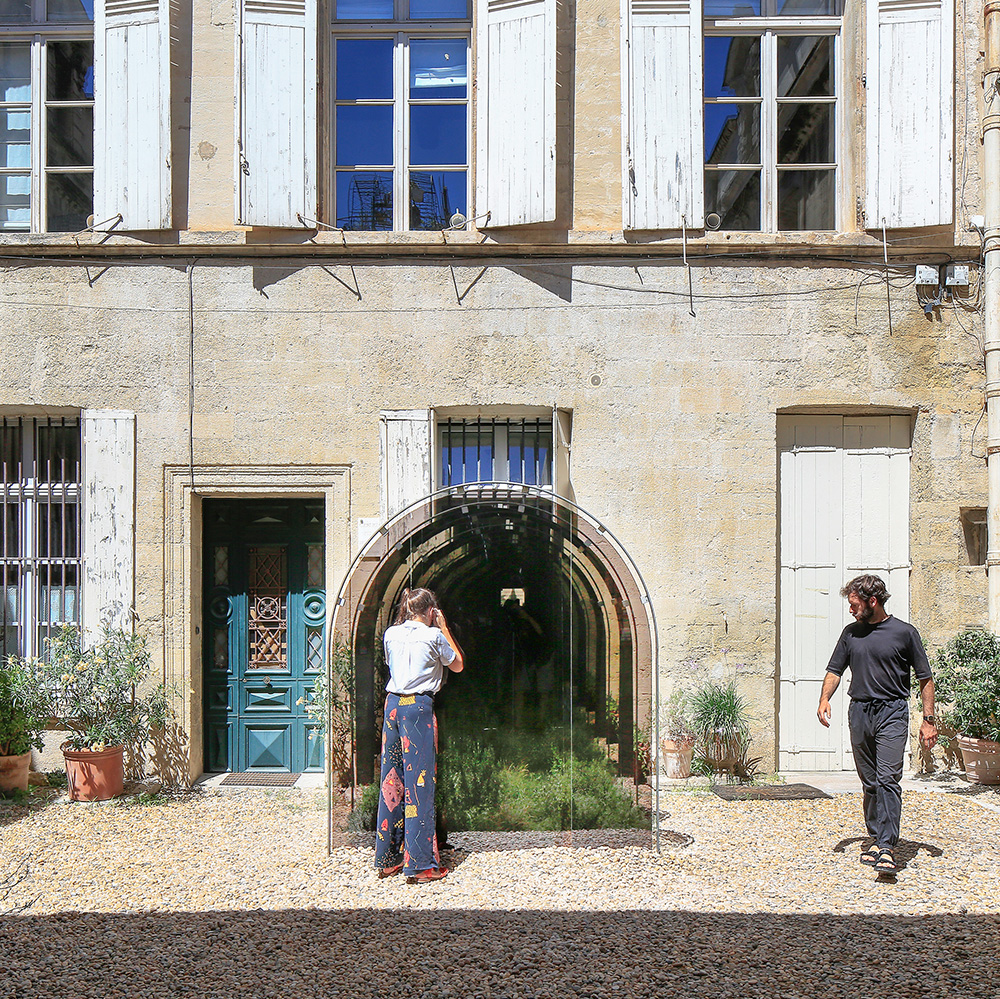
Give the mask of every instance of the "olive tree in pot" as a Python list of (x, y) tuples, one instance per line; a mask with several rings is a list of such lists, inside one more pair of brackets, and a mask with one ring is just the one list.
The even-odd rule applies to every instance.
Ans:
[(140, 695), (139, 691), (150, 684), (151, 662), (145, 637), (106, 626), (99, 641), (84, 649), (79, 628), (67, 625), (46, 642), (46, 656), (24, 664), (34, 673), (37, 688), (45, 692), (55, 728), (68, 731), (68, 739), (61, 745), (66, 765), (70, 800), (104, 800), (122, 793), (125, 773), (140, 775), (143, 767), (145, 748), (151, 729), (164, 726), (167, 718), (167, 697), (163, 683)]
[(42, 750), (41, 733), (45, 727), (49, 714), (43, 693), (36, 684), (32, 671), (22, 659), (12, 656), (0, 664), (0, 791), (27, 790), (32, 748)]
[(982, 630), (967, 630), (953, 637), (937, 653), (934, 668), (935, 694), (939, 703), (943, 723), (955, 731), (969, 781), (982, 784), (1000, 784), (1000, 637)]

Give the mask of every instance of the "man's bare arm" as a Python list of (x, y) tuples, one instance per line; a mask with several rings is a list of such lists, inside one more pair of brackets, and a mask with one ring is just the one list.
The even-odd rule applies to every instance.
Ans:
[(829, 728), (832, 712), (830, 704), (830, 700), (840, 683), (841, 677), (828, 671), (825, 676), (823, 683), (819, 705), (817, 711), (818, 718), (821, 724)]

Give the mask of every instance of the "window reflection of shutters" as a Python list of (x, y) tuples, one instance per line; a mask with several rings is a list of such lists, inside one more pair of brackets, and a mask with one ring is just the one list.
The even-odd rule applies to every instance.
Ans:
[(113, 411), (85, 410), (82, 419), (83, 455), (83, 558), (84, 570), (82, 604), (84, 634), (89, 641), (98, 636), (105, 619), (114, 627), (131, 629), (134, 594), (135, 446), (135, 416), (131, 413)]
[(702, 118), (703, 72), (701, 0), (629, 0), (629, 33), (623, 77), (626, 93), (624, 101), (628, 117), (623, 209), (626, 229), (680, 229), (684, 223), (693, 229), (704, 226), (704, 132)]
[(506, 226), (552, 221), (556, 216), (556, 118), (555, 47), (556, 13), (555, 0), (480, 0), (478, 26), (476, 214), (490, 213), (489, 226)]
[(868, 228), (877, 229), (884, 223), (891, 228), (950, 224), (953, 217), (953, 98), (954, 76), (953, 46), (954, 0), (871, 0), (868, 5), (866, 85), (867, 149), (867, 191), (864, 222)]
[(124, 230), (162, 229), (171, 227), (170, 114), (169, 100), (170, 66), (168, 0), (97, 0), (95, 7), (95, 112), (94, 213), (98, 223), (121, 213)]
[(240, 0), (238, 27), (238, 75), (237, 224), (280, 227), (300, 227), (299, 214), (313, 220), (316, 215), (316, 70), (317, 23), (316, 0)]

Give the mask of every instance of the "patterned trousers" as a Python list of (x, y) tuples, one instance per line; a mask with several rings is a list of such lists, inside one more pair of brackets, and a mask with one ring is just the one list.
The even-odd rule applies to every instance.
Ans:
[(402, 696), (389, 693), (385, 702), (382, 740), (380, 792), (376, 828), (375, 867), (382, 870), (403, 864), (405, 875), (410, 876), (420, 871), (440, 866), (435, 829), (435, 807), (437, 728), (432, 696), (422, 694)]

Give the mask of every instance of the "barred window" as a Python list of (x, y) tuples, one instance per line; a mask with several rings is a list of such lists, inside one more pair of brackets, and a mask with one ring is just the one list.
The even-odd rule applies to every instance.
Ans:
[(440, 486), (448, 486), (472, 482), (511, 482), (548, 487), (552, 486), (552, 419), (493, 419), (469, 420), (450, 419), (439, 423)]
[(0, 426), (0, 494), (3, 504), (3, 519), (0, 534), (0, 583), (2, 590), (0, 625), (4, 654), (35, 655), (43, 653), (45, 639), (65, 624), (80, 624), (81, 531), (80, 512), (81, 480), (81, 437), (78, 419), (41, 419), (4, 417)]

